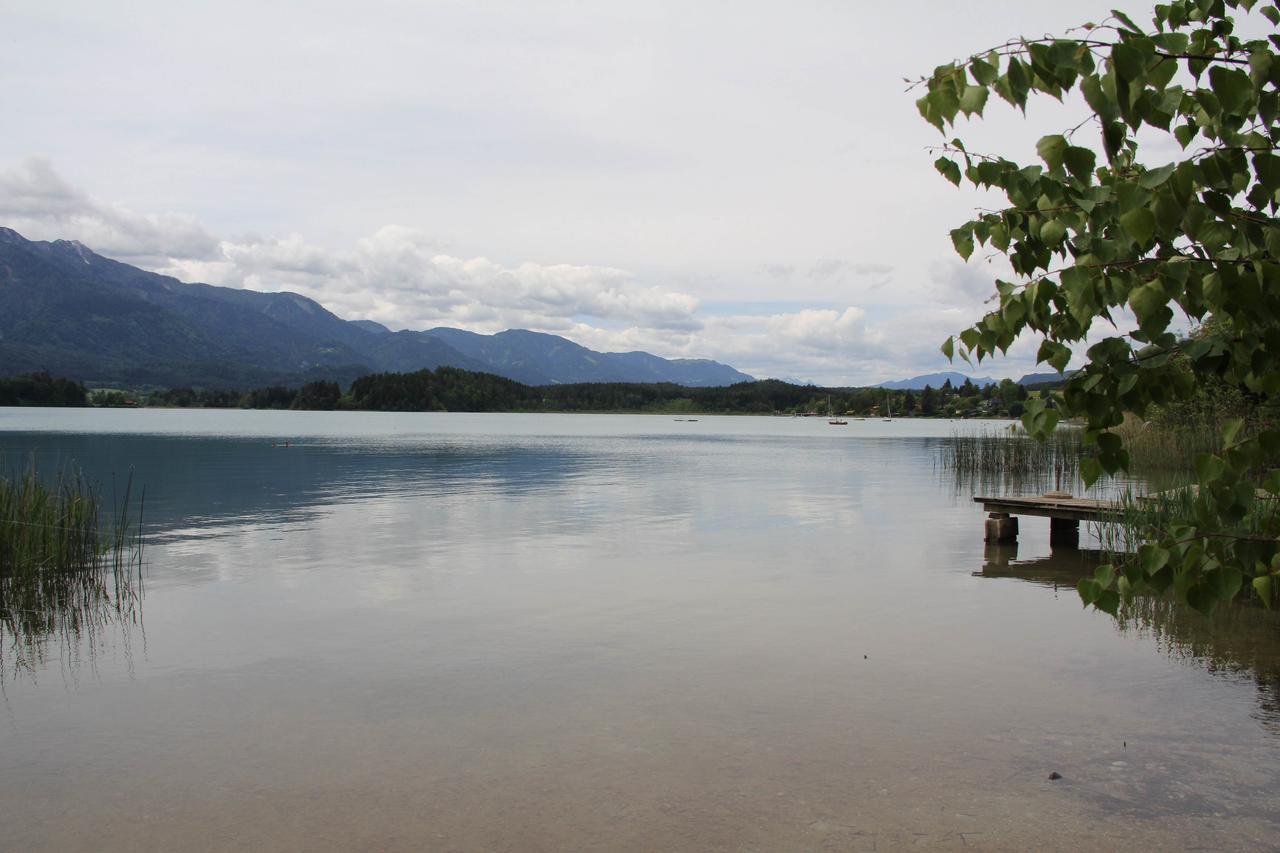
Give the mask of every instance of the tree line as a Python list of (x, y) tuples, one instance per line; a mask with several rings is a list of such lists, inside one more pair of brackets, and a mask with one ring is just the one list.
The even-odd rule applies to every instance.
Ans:
[(1029, 390), (1009, 379), (981, 387), (969, 381), (915, 390), (840, 387), (828, 388), (766, 379), (723, 387), (691, 388), (669, 383), (589, 383), (531, 386), (491, 374), (449, 367), (403, 373), (379, 373), (356, 378), (345, 391), (336, 380), (315, 380), (296, 387), (273, 385), (249, 390), (173, 388), (142, 393), (111, 389), (88, 390), (79, 382), (42, 373), (0, 379), (0, 406), (138, 406), (180, 408), (227, 408), (328, 411), (553, 412), (596, 412), (740, 414), (788, 414), (939, 417), (1020, 417)]
[(181, 388), (154, 392), (144, 399), (148, 406), (314, 410), (496, 412), (606, 412), (744, 414), (834, 414), (865, 417), (882, 415), (938, 417), (1020, 416), (1028, 389), (1008, 379), (982, 388), (969, 382), (919, 390), (895, 390), (880, 388), (826, 388), (767, 379), (721, 387), (691, 388), (669, 383), (589, 383), (531, 386), (491, 374), (448, 367), (404, 373), (379, 373), (357, 378), (344, 393), (337, 381), (311, 381), (296, 389), (277, 385), (242, 392)]
[(85, 386), (73, 380), (64, 378), (55, 378), (44, 372), (0, 378), (0, 406), (82, 407), (88, 405), (88, 394)]

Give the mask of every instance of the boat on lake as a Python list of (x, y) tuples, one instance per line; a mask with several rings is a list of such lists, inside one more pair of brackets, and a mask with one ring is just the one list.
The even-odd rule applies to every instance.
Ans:
[(830, 396), (828, 396), (828, 425), (847, 425), (848, 421), (841, 418), (835, 414), (831, 404)]

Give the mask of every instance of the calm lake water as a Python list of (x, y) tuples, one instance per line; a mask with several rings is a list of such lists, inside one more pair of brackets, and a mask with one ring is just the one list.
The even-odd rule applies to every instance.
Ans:
[(34, 452), (45, 470), (72, 459), (109, 490), (129, 476), (146, 488), (145, 588), (138, 625), (111, 625), (73, 647), (52, 637), (26, 669), (6, 636), (0, 724), (0, 848), (15, 850), (509, 850), (1278, 849), (1280, 841), (1280, 622), (1257, 609), (1231, 609), (1212, 621), (1149, 601), (1122, 620), (1082, 608), (1073, 588), (1090, 555), (1049, 549), (1047, 519), (1024, 519), (1017, 549), (986, 550), (980, 508), (935, 468), (936, 447), (957, 430), (993, 427), (936, 421), (856, 422), (833, 428), (822, 419), (598, 416), (0, 409), (0, 450), (11, 469)]

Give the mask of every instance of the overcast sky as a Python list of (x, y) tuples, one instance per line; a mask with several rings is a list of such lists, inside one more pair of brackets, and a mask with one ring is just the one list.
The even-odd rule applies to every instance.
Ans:
[[(947, 368), (938, 343), (980, 316), (997, 267), (977, 256), (966, 266), (951, 250), (948, 233), (984, 201), (937, 176), (928, 149), (942, 138), (919, 118), (903, 79), (1017, 35), (1053, 32), (1105, 16), (1114, 2), (657, 2), (521, 2), (93, 3), (0, 1), (0, 89), (6, 120), (0, 138), (0, 222), (33, 239), (78, 239), (105, 255), (191, 281), (307, 294), (348, 319), (374, 319), (394, 329), (446, 325), (486, 332), (523, 327), (560, 334), (598, 350), (643, 349), (665, 357), (710, 357), (755, 375), (862, 385)], [(1034, 160), (1034, 139), (1077, 123), (1076, 109), (1036, 102), (1025, 119), (994, 99), (985, 121), (959, 130), (976, 147)], [(1035, 369), (1032, 344), (971, 373), (1015, 377)], [(1144, 23), (1150, 6), (1120, 3)]]

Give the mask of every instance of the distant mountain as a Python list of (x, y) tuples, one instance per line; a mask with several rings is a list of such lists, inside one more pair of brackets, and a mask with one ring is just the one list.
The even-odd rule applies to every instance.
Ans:
[(1063, 382), (1076, 371), (1069, 371), (1065, 373), (1051, 372), (1026, 374), (1017, 380), (1018, 384), (1026, 386), (1035, 385), (1055, 384)]
[(391, 334), (390, 329), (383, 325), (374, 321), (368, 320), (353, 320), (351, 324), (362, 329), (379, 334)]
[(636, 381), (653, 382), (671, 382), (689, 387), (725, 386), (744, 381), (751, 381), (753, 378), (727, 365), (707, 359), (663, 359), (642, 351), (633, 351), (625, 353), (605, 353), (614, 361), (624, 365), (632, 372), (641, 372), (649, 378)]
[(417, 334), (439, 339), (461, 353), (489, 365), (490, 370), (528, 384), (541, 385), (574, 382), (670, 382), (690, 387), (722, 386), (752, 380), (750, 376), (718, 362), (687, 359), (668, 360), (644, 352), (602, 353), (588, 349), (558, 336), (524, 330), (510, 330), (488, 336), (450, 328), (436, 328)]
[(979, 387), (998, 383), (989, 377), (968, 377), (960, 372), (951, 371), (921, 375), (908, 379), (880, 383), (877, 387), (898, 390), (921, 390), (927, 385), (938, 389), (949, 379), (953, 387), (961, 386), (967, 380)]
[(447, 365), (496, 374), (534, 385), (583, 382), (670, 382), (692, 386), (725, 385), (752, 379), (724, 364), (702, 360), (668, 360), (644, 353), (599, 353), (557, 336), (520, 330), (484, 335), (453, 329), (393, 332), (375, 321), (345, 321), (311, 299), (289, 292), (274, 293), (186, 283), (102, 257), (78, 241), (30, 242), (11, 229), (0, 228), (0, 376), (41, 370), (94, 383), (248, 387), (326, 377), (345, 380), (370, 372), (401, 372)]

